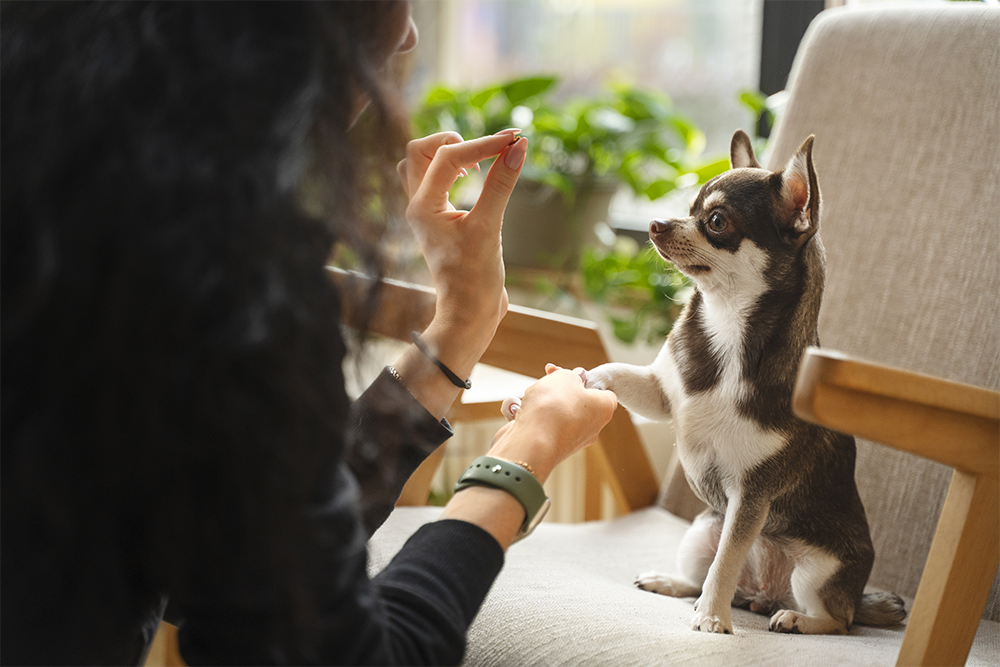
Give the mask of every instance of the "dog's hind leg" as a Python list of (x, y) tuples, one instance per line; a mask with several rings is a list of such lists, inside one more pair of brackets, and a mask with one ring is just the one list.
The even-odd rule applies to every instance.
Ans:
[(703, 585), (717, 550), (722, 530), (722, 517), (710, 511), (706, 511), (698, 516), (684, 535), (679, 546), (677, 559), (681, 576), (652, 571), (644, 573), (636, 578), (635, 585), (645, 590), (673, 597), (695, 597), (701, 594)]
[(853, 618), (854, 604), (849, 593), (841, 590), (842, 586), (838, 580), (843, 568), (841, 561), (832, 555), (819, 549), (814, 549), (799, 558), (791, 576), (791, 588), (799, 610), (782, 609), (771, 617), (769, 629), (776, 632), (795, 634), (846, 634)]

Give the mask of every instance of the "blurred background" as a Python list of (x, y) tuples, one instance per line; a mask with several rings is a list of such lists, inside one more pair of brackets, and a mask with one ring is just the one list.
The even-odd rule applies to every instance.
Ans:
[[(699, 122), (712, 140), (709, 150), (725, 150), (733, 128), (749, 124), (748, 113), (737, 101), (740, 91), (758, 88), (763, 0), (419, 0), (413, 4), (420, 35), (410, 87), (412, 103), (418, 103), (432, 84), (477, 87), (534, 73), (557, 75), (562, 80), (556, 96), (595, 95), (607, 81), (626, 81), (655, 88), (668, 93), (680, 109)], [(824, 0), (801, 2), (792, 1), (780, 3), (824, 6)]]

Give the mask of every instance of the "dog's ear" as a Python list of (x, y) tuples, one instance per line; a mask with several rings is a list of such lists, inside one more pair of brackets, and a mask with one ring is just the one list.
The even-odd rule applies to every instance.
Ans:
[(761, 168), (755, 157), (750, 138), (743, 130), (739, 129), (734, 134), (731, 141), (731, 164), (732, 168), (743, 168), (747, 167), (756, 168)]
[(814, 136), (810, 135), (804, 142), (782, 171), (774, 175), (779, 181), (779, 222), (784, 236), (788, 242), (796, 247), (800, 247), (818, 231), (819, 219), (820, 193), (812, 156)]

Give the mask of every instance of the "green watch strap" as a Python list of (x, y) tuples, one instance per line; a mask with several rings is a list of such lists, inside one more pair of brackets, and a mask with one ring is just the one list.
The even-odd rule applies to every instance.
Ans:
[(525, 468), (509, 461), (488, 456), (483, 456), (476, 459), (460, 477), (454, 489), (456, 493), (465, 488), (476, 485), (493, 487), (506, 491), (516, 498), (525, 509), (526, 517), (521, 529), (519, 537), (523, 537), (531, 533), (545, 515), (551, 503), (539, 481)]

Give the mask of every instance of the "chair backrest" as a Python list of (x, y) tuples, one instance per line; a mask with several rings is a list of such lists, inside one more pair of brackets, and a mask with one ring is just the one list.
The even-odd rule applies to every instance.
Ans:
[[(810, 133), (816, 135), (814, 156), (822, 194), (820, 233), (827, 252), (827, 282), (820, 320), (821, 345), (859, 357), (997, 390), (1000, 384), (1000, 8), (960, 4), (852, 9), (825, 11), (812, 24), (797, 55), (790, 80), (791, 96), (771, 143), (770, 168), (779, 168)], [(870, 583), (911, 597), (915, 594), (951, 475), (949, 468), (880, 445), (858, 441), (857, 482), (867, 510), (877, 554)], [(996, 579), (984, 615), (997, 621), (999, 610)]]

